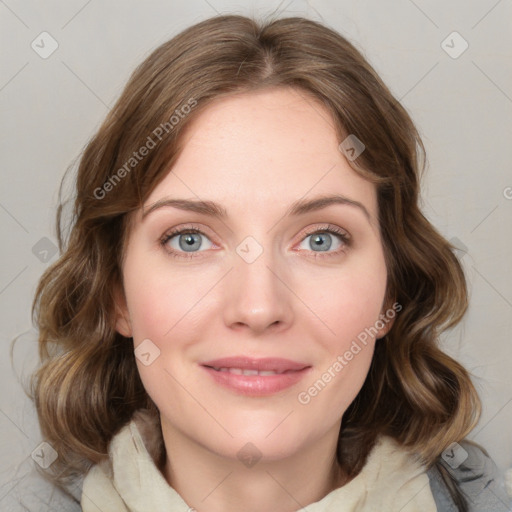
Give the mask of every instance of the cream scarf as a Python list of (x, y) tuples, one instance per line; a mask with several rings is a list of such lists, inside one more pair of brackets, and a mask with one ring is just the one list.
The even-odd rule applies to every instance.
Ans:
[[(97, 465), (93, 466), (84, 479), (81, 502), (83, 512), (189, 512), (194, 511), (167, 482), (155, 464), (146, 446), (150, 446), (151, 429), (148, 430), (149, 418), (138, 411), (131, 421), (116, 434), (109, 445), (109, 458)], [(417, 462), (391, 438), (382, 437), (372, 450), (362, 471), (346, 485), (332, 491), (322, 499), (299, 510), (305, 512), (436, 512), (437, 510), (424, 467)]]

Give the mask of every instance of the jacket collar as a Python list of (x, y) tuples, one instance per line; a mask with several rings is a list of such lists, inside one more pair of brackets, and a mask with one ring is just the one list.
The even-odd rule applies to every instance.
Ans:
[[(167, 482), (155, 463), (155, 447), (152, 441), (159, 434), (151, 417), (143, 411), (138, 411), (129, 423), (116, 434), (109, 445), (109, 458), (92, 468), (85, 478), (81, 503), (83, 512), (95, 512), (99, 509), (132, 512), (146, 512), (150, 510), (167, 510), (188, 512), (195, 504), (187, 504), (183, 499)], [(436, 507), (425, 468), (409, 453), (389, 437), (381, 437), (372, 450), (362, 471), (347, 484), (329, 493), (322, 499), (299, 510), (306, 512), (368, 512), (378, 510), (382, 512), (436, 512)]]

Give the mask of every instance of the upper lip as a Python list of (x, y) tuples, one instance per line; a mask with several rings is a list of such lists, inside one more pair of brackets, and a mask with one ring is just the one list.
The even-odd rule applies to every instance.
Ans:
[(290, 371), (296, 371), (304, 369), (310, 366), (304, 363), (294, 361), (282, 358), (253, 358), (245, 356), (233, 356), (202, 362), (201, 365), (216, 368), (238, 368), (244, 370), (273, 371), (279, 372)]

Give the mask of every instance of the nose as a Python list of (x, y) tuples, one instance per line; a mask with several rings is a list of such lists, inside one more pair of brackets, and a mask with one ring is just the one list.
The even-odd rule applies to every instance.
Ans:
[(233, 269), (228, 275), (225, 284), (225, 302), (223, 312), (225, 324), (232, 329), (241, 330), (245, 329), (259, 335), (270, 329), (273, 333), (287, 329), (292, 324), (293, 316), (292, 304), (293, 294), (287, 283), (287, 273), (285, 264), (272, 257), (271, 252), (265, 250), (254, 261), (246, 260), (238, 254), (234, 254)]

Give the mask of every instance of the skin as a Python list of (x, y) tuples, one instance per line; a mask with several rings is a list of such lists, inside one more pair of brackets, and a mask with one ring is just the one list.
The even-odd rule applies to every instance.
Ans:
[[(123, 266), (123, 293), (118, 302), (117, 331), (133, 339), (135, 347), (148, 338), (161, 352), (147, 367), (137, 359), (139, 373), (147, 391), (159, 409), (167, 455), (165, 477), (191, 507), (200, 512), (281, 510), (291, 512), (323, 498), (326, 494), (347, 481), (335, 461), (335, 451), (342, 415), (359, 391), (368, 372), (375, 344), (393, 325), (390, 320), (307, 404), (299, 403), (298, 394), (308, 390), (366, 328), (374, 325), (384, 311), (387, 274), (378, 223), (376, 187), (355, 173), (340, 150), (333, 119), (323, 105), (303, 92), (289, 87), (239, 94), (213, 101), (185, 131), (183, 152), (167, 176), (159, 183), (135, 218), (129, 235)], [(298, 384), (268, 397), (244, 396), (218, 385), (198, 363), (216, 358), (242, 354), (254, 357), (283, 357), (311, 365), (309, 372)], [(168, 197), (216, 201), (228, 211), (226, 220), (165, 205), (148, 212), (158, 201)], [(337, 193), (361, 204), (367, 210), (348, 204), (337, 204), (296, 216), (287, 216), (287, 210), (294, 201)], [(179, 246), (179, 234), (162, 245), (160, 241), (173, 227), (190, 227), (190, 222), (205, 234), (196, 235), (203, 245), (188, 253)], [(248, 235), (255, 239), (264, 252), (250, 264), (235, 251)], [(242, 464), (236, 454), (248, 442), (256, 446), (262, 457), (252, 468)], [(351, 238), (349, 242), (325, 233), (326, 223), (339, 228)], [(307, 230), (324, 234), (321, 245), (332, 244), (326, 252), (317, 248)], [(172, 249), (184, 255), (193, 254), (192, 258), (170, 256)]]

